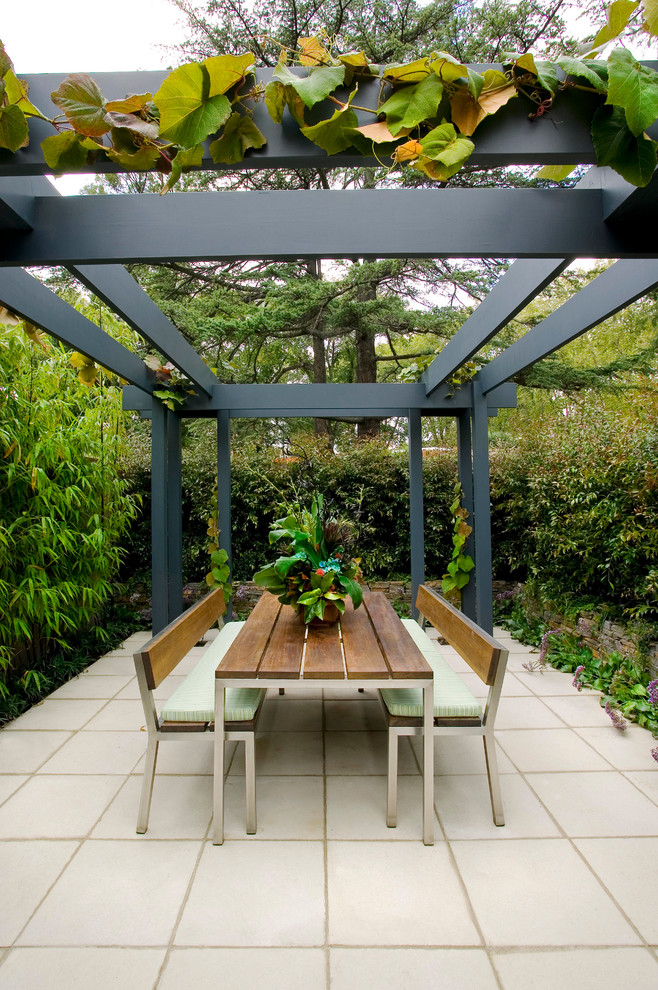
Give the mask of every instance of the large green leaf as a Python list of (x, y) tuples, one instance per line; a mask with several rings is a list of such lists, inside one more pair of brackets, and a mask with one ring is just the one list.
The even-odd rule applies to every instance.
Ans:
[(86, 136), (97, 137), (107, 133), (111, 126), (106, 117), (106, 109), (104, 96), (94, 79), (86, 73), (75, 73), (66, 77), (57, 90), (51, 94), (52, 101), (60, 108), (76, 131)]
[(41, 145), (45, 161), (54, 172), (75, 171), (81, 169), (86, 163), (88, 155), (88, 150), (84, 145), (80, 135), (73, 131), (66, 131), (42, 140)]
[(429, 62), (427, 58), (423, 58), (410, 63), (397, 64), (386, 67), (383, 76), (384, 80), (402, 83), (414, 83), (420, 81), (430, 74)]
[(162, 137), (185, 148), (191, 148), (202, 142), (211, 134), (215, 133), (230, 116), (231, 104), (224, 94), (210, 95), (210, 76), (206, 66), (195, 63), (187, 63), (168, 75), (155, 95), (154, 100), (160, 112), (160, 133)]
[(351, 85), (354, 75), (358, 73), (368, 76), (378, 74), (378, 67), (370, 63), (364, 51), (346, 53), (338, 56), (338, 60), (346, 67), (345, 86)]
[(118, 128), (125, 129), (133, 133), (149, 140), (155, 140), (159, 134), (159, 128), (154, 122), (143, 119), (135, 114), (111, 111), (106, 114), (106, 118), (113, 128)]
[(27, 145), (29, 138), (29, 131), (27, 121), (21, 109), (16, 105), (11, 104), (0, 109), (0, 146), (14, 152)]
[(265, 88), (264, 95), (265, 104), (270, 116), (276, 123), (281, 124), (283, 118), (283, 114), (287, 104), (286, 93), (287, 87), (279, 81), (273, 80), (268, 83)]
[(556, 65), (550, 61), (540, 60), (535, 60), (538, 82), (541, 87), (553, 96), (557, 93), (560, 81), (556, 69)]
[(631, 184), (641, 187), (647, 185), (653, 175), (657, 160), (658, 144), (642, 135), (638, 137), (628, 128), (623, 109), (619, 107), (602, 106), (595, 112), (592, 123), (592, 137), (598, 165), (609, 165)]
[(568, 56), (557, 59), (557, 63), (567, 76), (583, 79), (591, 85), (598, 92), (605, 93), (607, 89), (608, 67), (606, 62), (595, 61), (591, 60), (585, 61)]
[(431, 74), (414, 86), (407, 86), (396, 91), (379, 109), (380, 114), (384, 114), (391, 134), (398, 135), (401, 130), (412, 128), (427, 120), (431, 120), (436, 116), (443, 92), (443, 85), (438, 75)]
[(245, 152), (251, 148), (259, 149), (266, 144), (266, 138), (250, 117), (236, 112), (231, 115), (220, 138), (211, 143), (209, 150), (214, 163), (220, 163), (233, 164), (243, 160)]
[(298, 76), (280, 62), (273, 71), (273, 78), (292, 88), (301, 98), (307, 107), (311, 108), (324, 99), (338, 87), (344, 83), (346, 70), (344, 65), (334, 66), (322, 66), (310, 69), (306, 76)]
[(4, 81), (6, 89), (6, 93), (9, 103), (17, 105), (22, 112), (27, 116), (36, 116), (43, 117), (40, 111), (32, 104), (28, 98), (28, 86), (26, 82), (18, 79), (11, 69), (5, 74)]
[(615, 0), (607, 10), (606, 23), (600, 30), (595, 37), (591, 46), (592, 49), (597, 49), (618, 37), (626, 26), (632, 13), (634, 12), (638, 5), (637, 0)]
[(658, 118), (658, 73), (643, 65), (635, 59), (627, 49), (617, 49), (611, 53), (608, 61), (609, 69), (609, 82), (606, 103), (612, 105), (624, 108), (627, 123), (633, 134), (640, 135)]
[(361, 585), (355, 580), (344, 575), (340, 575), (338, 578), (338, 582), (344, 590), (351, 598), (355, 608), (359, 607), (363, 599), (363, 591)]
[(13, 64), (11, 59), (7, 53), (2, 42), (0, 40), (0, 78), (4, 77), (7, 72), (13, 69)]
[(351, 146), (353, 138), (350, 131), (358, 126), (358, 119), (354, 111), (347, 106), (337, 110), (330, 119), (322, 121), (315, 125), (301, 128), (301, 132), (311, 141), (325, 150), (329, 154), (335, 154)]
[[(130, 146), (126, 139), (117, 139), (117, 134), (121, 129), (113, 130), (114, 147), (106, 151), (108, 158), (128, 171), (151, 171), (158, 161), (162, 161), (161, 149), (151, 143), (140, 147)], [(163, 165), (168, 169), (167, 163), (163, 161)]]
[(570, 175), (578, 165), (565, 165), (563, 166), (545, 166), (536, 172), (534, 176), (536, 178), (558, 182), (562, 181)]
[(440, 52), (433, 55), (430, 63), (432, 71), (445, 83), (454, 82), (458, 79), (463, 78), (468, 78), (468, 71), (467, 66), (461, 63), (448, 53)]
[(474, 148), (473, 142), (459, 135), (452, 124), (445, 122), (431, 131), (419, 142), (422, 149), (422, 155), (413, 166), (432, 178), (445, 181), (461, 169), (464, 163), (470, 156)]
[[(182, 173), (192, 168), (200, 168), (203, 160), (204, 146), (200, 144), (191, 149), (178, 149), (177, 153), (173, 159), (171, 165), (171, 172), (167, 182), (163, 188), (161, 194), (165, 194), (173, 188), (178, 181)], [(216, 554), (226, 554), (225, 550), (219, 549), (211, 554), (211, 559), (214, 563)]]
[(202, 64), (207, 69), (210, 79), (210, 97), (225, 93), (235, 85), (242, 81), (255, 60), (254, 55), (250, 53), (239, 55), (223, 55), (215, 56), (205, 59)]
[(658, 0), (641, 0), (644, 14), (644, 28), (649, 34), (658, 35)]

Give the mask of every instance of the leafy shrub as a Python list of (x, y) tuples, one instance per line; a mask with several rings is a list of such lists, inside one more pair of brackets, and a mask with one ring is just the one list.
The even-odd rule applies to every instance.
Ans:
[(125, 495), (123, 483), (116, 477), (116, 464), (122, 441), (123, 423), (118, 389), (91, 390), (79, 382), (63, 348), (32, 345), (21, 330), (4, 327), (0, 345), (0, 618), (0, 660), (6, 676), (0, 680), (0, 694), (19, 681), (29, 682), (56, 645), (65, 646), (70, 638), (93, 623), (112, 593), (121, 555), (120, 541), (135, 510), (135, 499)]

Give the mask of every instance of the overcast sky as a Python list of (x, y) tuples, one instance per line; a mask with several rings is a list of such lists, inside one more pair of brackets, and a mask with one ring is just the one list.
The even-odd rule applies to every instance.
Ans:
[(5, 0), (0, 16), (0, 37), (18, 73), (49, 72), (148, 70), (167, 66), (173, 59), (156, 46), (176, 43), (182, 33), (179, 23), (181, 15), (167, 0), (113, 0), (109, 3), (98, 3), (93, 0), (27, 0), (10, 3)]

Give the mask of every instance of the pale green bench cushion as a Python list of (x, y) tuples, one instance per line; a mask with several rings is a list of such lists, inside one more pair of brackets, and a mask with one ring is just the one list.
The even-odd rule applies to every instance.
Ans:
[[(482, 717), (482, 707), (470, 690), (442, 656), (437, 646), (414, 620), (402, 619), (403, 623), (416, 644), (434, 671), (434, 718)], [(391, 715), (405, 717), (422, 717), (423, 713), (422, 689), (418, 688), (402, 688), (398, 689), (381, 689), (381, 695), (386, 707)]]
[[(160, 718), (164, 721), (196, 722), (213, 721), (215, 708), (215, 669), (245, 623), (235, 620), (224, 625), (191, 672), (186, 677), (182, 684), (175, 690), (162, 709)], [(264, 695), (264, 690), (253, 688), (230, 688), (226, 690), (225, 705), (225, 722), (248, 721), (253, 719)]]

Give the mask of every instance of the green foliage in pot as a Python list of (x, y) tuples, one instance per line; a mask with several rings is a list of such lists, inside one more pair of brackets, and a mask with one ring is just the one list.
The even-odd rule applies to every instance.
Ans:
[(362, 602), (362, 590), (356, 578), (359, 574), (359, 560), (352, 557), (347, 549), (352, 533), (352, 525), (344, 519), (330, 517), (325, 513), (324, 498), (322, 494), (313, 495), (310, 511), (297, 504), (288, 507), (287, 515), (275, 521), (269, 535), (270, 545), (285, 539), (289, 542), (283, 555), (254, 574), (254, 582), (277, 596), (281, 602), (303, 610), (305, 623), (324, 618), (329, 602), (342, 614), (345, 610), (345, 600), (349, 595), (356, 609)]

